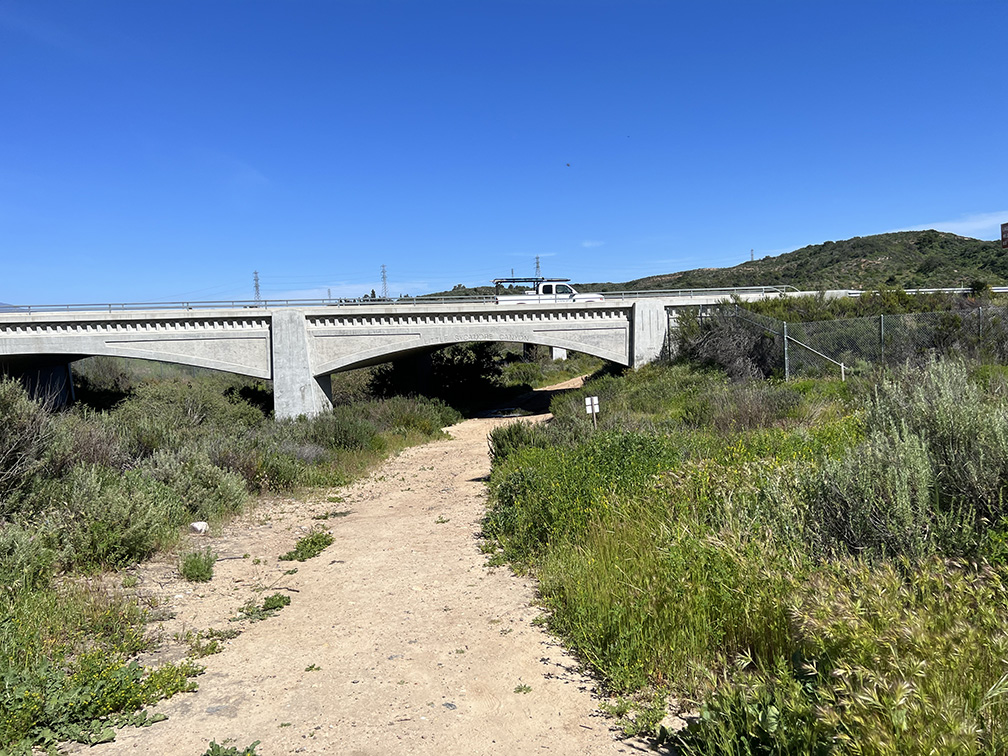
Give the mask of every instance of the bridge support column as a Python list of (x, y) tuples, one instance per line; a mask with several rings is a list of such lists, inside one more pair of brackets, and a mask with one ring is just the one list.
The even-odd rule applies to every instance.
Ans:
[(636, 368), (653, 361), (660, 356), (665, 345), (668, 332), (668, 318), (664, 302), (660, 300), (638, 299), (633, 305), (632, 338), (630, 360), (630, 366)]
[(18, 379), (32, 398), (44, 402), (53, 407), (63, 407), (75, 401), (72, 370), (69, 362), (48, 362), (44, 360), (29, 360), (26, 364), (12, 365), (0, 361), (0, 376), (9, 375)]
[(315, 416), (331, 408), (331, 387), (328, 373), (321, 381), (314, 376), (304, 312), (292, 309), (275, 309), (272, 314), (271, 334), (272, 346), (272, 371), (274, 395), (274, 414), (277, 419), (293, 418), (300, 415)]

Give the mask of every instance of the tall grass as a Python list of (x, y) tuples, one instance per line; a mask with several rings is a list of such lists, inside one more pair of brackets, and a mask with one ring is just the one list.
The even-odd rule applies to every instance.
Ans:
[[(492, 496), (483, 529), (510, 560), (536, 572), (551, 623), (614, 692), (659, 691), (698, 707), (701, 715), (676, 741), (683, 753), (779, 754), (872, 753), (999, 753), (1008, 750), (1008, 610), (1003, 584), (1006, 552), (1004, 488), (1008, 481), (1008, 402), (995, 380), (990, 391), (954, 361), (896, 373), (879, 384), (806, 381), (796, 384), (730, 382), (720, 373), (676, 365), (593, 382), (581, 392), (555, 400), (553, 428), (507, 427), (492, 434)], [(584, 394), (600, 395), (602, 431), (594, 432), (582, 416)]]

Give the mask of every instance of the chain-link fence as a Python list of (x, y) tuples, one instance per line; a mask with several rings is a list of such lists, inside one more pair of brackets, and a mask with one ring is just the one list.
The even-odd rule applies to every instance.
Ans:
[(738, 306), (728, 306), (703, 314), (699, 321), (713, 327), (731, 328), (733, 324), (743, 324), (746, 331), (757, 336), (758, 352), (753, 358), (765, 371), (778, 372), (787, 378), (803, 375), (841, 374), (873, 364), (897, 365), (907, 362), (922, 362), (934, 356), (959, 355), (966, 358), (1008, 362), (1008, 308), (992, 306), (956, 311), (902, 314), (808, 322), (786, 322), (752, 312)]

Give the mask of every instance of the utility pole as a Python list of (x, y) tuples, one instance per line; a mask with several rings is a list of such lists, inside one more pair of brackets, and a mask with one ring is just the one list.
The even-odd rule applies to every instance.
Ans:
[(382, 263), (381, 268), (381, 283), (382, 281), (381, 295), (383, 299), (388, 299), (388, 285), (386, 265)]
[(254, 273), (254, 300), (257, 305), (261, 302), (259, 275), (257, 269)]

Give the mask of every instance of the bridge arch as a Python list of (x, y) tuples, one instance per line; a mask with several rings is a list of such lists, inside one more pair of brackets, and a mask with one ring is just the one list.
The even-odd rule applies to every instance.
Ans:
[(431, 351), (456, 344), (473, 343), (523, 343), (563, 349), (568, 351), (584, 353), (625, 366), (629, 364), (625, 354), (615, 354), (611, 350), (598, 348), (571, 340), (554, 338), (514, 339), (463, 339), (433, 340), (412, 346), (388, 347), (378, 347), (348, 355), (312, 366), (316, 377), (342, 371), (355, 369), (388, 362), (419, 353)]

